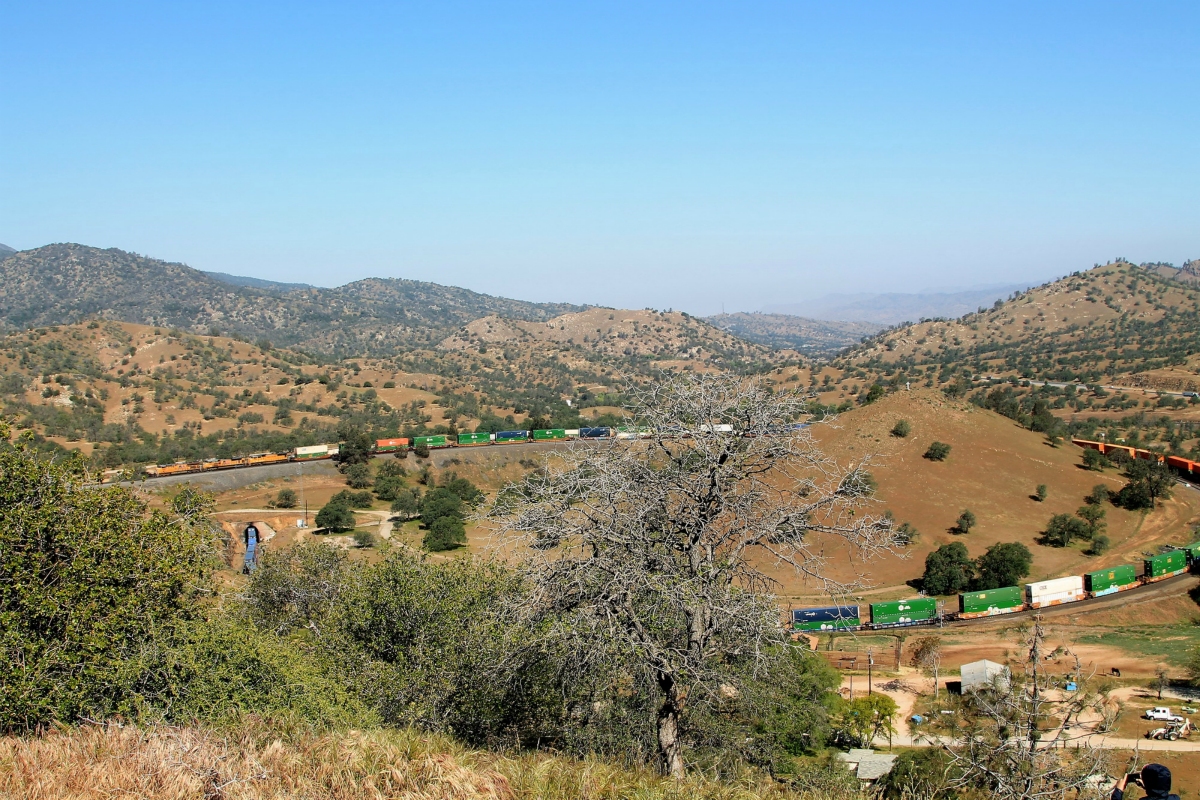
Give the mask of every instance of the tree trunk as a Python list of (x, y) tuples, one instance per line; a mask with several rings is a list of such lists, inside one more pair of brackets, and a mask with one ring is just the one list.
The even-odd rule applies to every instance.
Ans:
[(679, 718), (680, 712), (678, 691), (673, 679), (668, 676), (659, 676), (658, 683), (664, 694), (664, 700), (657, 713), (657, 727), (659, 754), (659, 774), (680, 778), (685, 777), (682, 747), (679, 736)]

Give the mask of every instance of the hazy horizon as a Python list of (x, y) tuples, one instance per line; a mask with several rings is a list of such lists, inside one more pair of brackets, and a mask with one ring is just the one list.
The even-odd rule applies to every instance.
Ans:
[(130, 250), (205, 270), (283, 282), (331, 285), (368, 277), (409, 277), (527, 300), (681, 309), (700, 315), (804, 302), (833, 293), (902, 292), (1044, 281), (1115, 258), (1179, 263), (1200, 256), (1195, 227), (1200, 152), (1195, 143), (1200, 8), (1191, 5), (1016, 4), (997, 8), (928, 3), (915, 6), (764, 3), (737, 7), (613, 4), (602, 8), (271, 4), (146, 7), (63, 3), (11, 8), (0, 58), (5, 126), (0, 135), (0, 240), (20, 250), (62, 240)]

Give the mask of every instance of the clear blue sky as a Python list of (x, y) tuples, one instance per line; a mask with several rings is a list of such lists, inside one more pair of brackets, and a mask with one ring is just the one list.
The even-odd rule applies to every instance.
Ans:
[(829, 291), (911, 290), (1049, 278), (1120, 255), (1139, 261), (1200, 258), (1200, 3), (519, 3), (219, 3), (7, 3), (0, 23), (0, 241), (22, 249), (60, 240), (114, 246), (213, 270), (331, 286), (371, 275), (426, 279), (514, 297), (712, 312), (794, 302)]

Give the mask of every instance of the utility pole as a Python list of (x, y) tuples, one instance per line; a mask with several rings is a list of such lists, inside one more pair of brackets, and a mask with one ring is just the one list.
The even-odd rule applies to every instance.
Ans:
[(869, 648), (867, 653), (868, 657), (868, 695), (872, 695), (873, 693), (872, 675), (873, 661), (873, 648)]

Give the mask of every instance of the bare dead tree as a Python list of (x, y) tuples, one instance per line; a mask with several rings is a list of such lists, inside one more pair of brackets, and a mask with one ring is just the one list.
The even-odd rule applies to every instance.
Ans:
[(943, 653), (943, 644), (941, 638), (937, 636), (923, 636), (915, 641), (912, 657), (913, 664), (919, 668), (930, 671), (934, 682), (935, 700), (939, 694), (939, 671)]
[(1027, 637), (1028, 653), (1021, 676), (999, 676), (992, 685), (966, 694), (963, 717), (946, 749), (956, 767), (958, 788), (984, 789), (993, 796), (1007, 800), (1038, 800), (1095, 796), (1100, 788), (1095, 776), (1102, 775), (1107, 764), (1107, 753), (1091, 744), (1091, 737), (1108, 729), (1114, 718), (1102, 695), (1088, 690), (1083, 682), (1075, 692), (1066, 692), (1051, 680), (1043, 668), (1045, 635), (1040, 614), (1036, 616)]
[(818, 583), (834, 597), (858, 588), (827, 580), (824, 551), (831, 541), (818, 542), (818, 534), (846, 541), (857, 555), (867, 557), (894, 546), (891, 522), (865, 512), (872, 485), (862, 463), (844, 468), (820, 450), (809, 429), (795, 425), (803, 416), (804, 398), (734, 377), (686, 374), (645, 389), (634, 398), (632, 423), (646, 439), (577, 444), (501, 495), (486, 514), (495, 524), (497, 545), (519, 557), (530, 588), (524, 609), (585, 659), (597, 653), (620, 651), (644, 670), (655, 693), (658, 764), (662, 773), (679, 776), (685, 771), (680, 724), (689, 704), (726, 698), (739, 691), (733, 661), (750, 670), (767, 663), (772, 646), (787, 644), (787, 635), (766, 568), (782, 566)]

